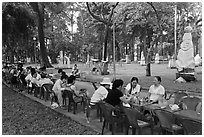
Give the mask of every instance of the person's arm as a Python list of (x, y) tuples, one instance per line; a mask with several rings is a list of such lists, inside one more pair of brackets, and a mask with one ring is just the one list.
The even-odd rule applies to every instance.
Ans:
[(148, 101), (150, 101), (150, 97), (152, 92), (152, 86), (150, 86), (148, 93)]
[(79, 96), (79, 91), (77, 91), (76, 86), (72, 85), (71, 88), (74, 92), (76, 96)]
[(163, 86), (161, 86), (160, 91), (161, 92), (159, 92), (161, 97), (164, 98), (165, 98), (165, 90)]

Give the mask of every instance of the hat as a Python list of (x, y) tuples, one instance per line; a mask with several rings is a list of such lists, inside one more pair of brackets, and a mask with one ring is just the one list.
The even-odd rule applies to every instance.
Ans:
[(103, 81), (99, 84), (107, 84), (112, 85), (112, 83), (110, 79), (111, 78), (103, 78)]

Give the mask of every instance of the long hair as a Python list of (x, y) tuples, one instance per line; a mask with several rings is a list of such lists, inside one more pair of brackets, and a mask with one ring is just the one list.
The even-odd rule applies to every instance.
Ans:
[(131, 80), (129, 93), (131, 93), (131, 92), (133, 89), (132, 83), (133, 81), (137, 81), (138, 84), (138, 78), (136, 77), (132, 77)]

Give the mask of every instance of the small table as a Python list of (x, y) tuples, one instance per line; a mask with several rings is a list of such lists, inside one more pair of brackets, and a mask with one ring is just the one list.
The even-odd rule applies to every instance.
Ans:
[(177, 116), (189, 118), (193, 120), (195, 120), (201, 122), (202, 122), (202, 114), (198, 114), (196, 111), (192, 110), (182, 110), (180, 111), (175, 112), (173, 113)]

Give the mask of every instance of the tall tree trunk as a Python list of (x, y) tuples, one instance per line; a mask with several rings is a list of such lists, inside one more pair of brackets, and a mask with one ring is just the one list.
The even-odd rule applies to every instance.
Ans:
[(47, 55), (47, 52), (44, 41), (44, 32), (43, 28), (44, 22), (44, 7), (43, 3), (39, 4), (38, 2), (33, 2), (35, 3), (31, 3), (31, 5), (36, 13), (37, 13), (38, 17), (38, 35), (40, 43), (40, 49), (42, 62), (42, 66), (43, 64), (44, 66), (50, 68), (48, 67), (52, 67), (52, 66), (49, 62)]
[(151, 48), (148, 48), (147, 53), (147, 55), (146, 59), (147, 57), (146, 62), (147, 60), (146, 67), (146, 76), (151, 76), (151, 64), (150, 66), (151, 62)]
[(105, 41), (103, 47), (104, 45), (103, 50), (104, 48), (103, 53), (103, 60), (106, 61), (107, 55), (107, 50), (108, 38), (109, 34), (108, 36), (109, 28), (109, 27), (110, 26), (106, 25), (105, 30)]

